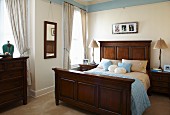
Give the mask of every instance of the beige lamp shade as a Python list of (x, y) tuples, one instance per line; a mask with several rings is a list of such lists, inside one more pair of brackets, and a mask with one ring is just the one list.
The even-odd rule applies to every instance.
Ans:
[(97, 42), (93, 39), (93, 41), (92, 39), (89, 45), (89, 48), (98, 48), (98, 46)]
[(164, 40), (160, 38), (161, 39), (157, 41), (154, 46), (153, 49), (164, 49), (168, 48), (168, 47)]
[(160, 50), (159, 57), (160, 62), (159, 65), (159, 69), (163, 70), (162, 69), (161, 64), (161, 51), (162, 53), (161, 49), (165, 49), (168, 48), (168, 47), (164, 40), (160, 38), (161, 39), (157, 41), (154, 46), (154, 49), (159, 49)]

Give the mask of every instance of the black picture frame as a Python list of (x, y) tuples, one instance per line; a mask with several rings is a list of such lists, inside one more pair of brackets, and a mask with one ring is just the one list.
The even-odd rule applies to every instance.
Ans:
[(112, 25), (112, 34), (127, 34), (138, 33), (138, 22), (126, 22), (124, 23), (116, 23)]

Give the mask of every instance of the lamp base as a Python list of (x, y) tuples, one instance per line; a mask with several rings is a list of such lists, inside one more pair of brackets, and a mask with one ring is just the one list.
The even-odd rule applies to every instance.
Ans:
[(157, 68), (163, 70), (161, 66), (159, 66), (159, 68)]
[(94, 60), (89, 64), (93, 65), (96, 65), (95, 61)]

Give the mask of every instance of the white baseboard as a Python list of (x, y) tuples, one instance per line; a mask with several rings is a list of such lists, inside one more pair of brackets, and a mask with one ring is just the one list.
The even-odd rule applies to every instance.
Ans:
[(44, 95), (53, 91), (54, 91), (54, 86), (50, 86), (52, 87), (49, 87), (39, 90), (36, 91), (31, 89), (29, 91), (29, 96), (34, 97), (32, 98), (36, 98), (40, 96)]

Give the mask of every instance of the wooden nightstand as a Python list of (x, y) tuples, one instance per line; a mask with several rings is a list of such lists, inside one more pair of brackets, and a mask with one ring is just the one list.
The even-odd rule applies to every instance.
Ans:
[(169, 95), (169, 99), (170, 97), (170, 72), (150, 72), (151, 84), (151, 92), (155, 92), (167, 94)]
[(99, 65), (97, 64), (94, 65), (90, 64), (86, 65), (88, 64), (79, 64), (80, 68), (80, 71), (86, 71), (97, 67)]

